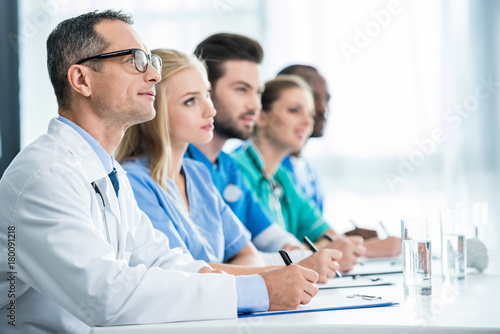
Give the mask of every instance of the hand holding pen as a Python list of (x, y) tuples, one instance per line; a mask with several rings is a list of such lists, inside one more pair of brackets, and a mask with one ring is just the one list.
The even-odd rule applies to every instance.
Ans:
[(343, 254), (339, 261), (340, 269), (343, 272), (347, 272), (351, 270), (354, 266), (360, 262), (360, 257), (366, 254), (366, 249), (363, 244), (363, 239), (358, 236), (348, 236), (350, 237), (334, 235), (336, 236), (331, 236), (328, 234), (323, 234), (323, 236), (331, 242), (325, 244), (323, 249), (333, 249), (338, 250)]
[(355, 221), (351, 219), (350, 222), (354, 228), (353, 230), (346, 232), (345, 233), (346, 236), (359, 236), (365, 239), (377, 238), (378, 236), (377, 231), (369, 229), (361, 228), (359, 227)]
[(313, 270), (296, 265), (291, 265), (292, 262), (285, 250), (280, 250), (280, 254), (284, 260), (286, 267), (265, 271), (259, 274), (263, 278), (268, 291), (269, 301), (269, 311), (286, 310), (296, 309), (300, 305), (308, 304), (314, 296), (319, 292), (316, 283), (318, 279), (318, 274)]
[[(318, 251), (318, 249), (310, 239), (306, 236), (304, 236), (303, 239), (304, 243), (308, 246), (313, 253), (319, 252)], [(338, 269), (336, 269), (335, 272), (337, 276), (338, 277), (342, 277), (342, 275)], [(334, 261), (336, 261), (335, 259)]]
[[(335, 271), (339, 268), (339, 264), (335, 261), (341, 257), (341, 252), (331, 249), (324, 249), (308, 257), (297, 263), (299, 266), (313, 270), (318, 274), (318, 283), (327, 283), (328, 279), (335, 276)], [(292, 265), (292, 261), (288, 254), (285, 250), (280, 250), (279, 252), (286, 266)]]

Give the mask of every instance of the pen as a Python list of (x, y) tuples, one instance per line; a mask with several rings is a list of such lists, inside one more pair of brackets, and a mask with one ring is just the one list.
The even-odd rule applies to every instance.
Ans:
[[(309, 247), (312, 252), (317, 252), (318, 250), (317, 248), (311, 240), (306, 236), (304, 236), (303, 239), (304, 243)], [(342, 276), (342, 275), (339, 270), (337, 270), (335, 271), (338, 277), (341, 278)], [(325, 234), (325, 238), (326, 236), (328, 234)], [(328, 240), (328, 237), (327, 238)]]
[(354, 220), (351, 219), (349, 220), (350, 222), (354, 227), (356, 230), (358, 228)]
[(303, 238), (303, 242), (309, 247), (312, 252), (317, 252), (318, 250), (317, 248), (307, 236), (304, 236)]
[(331, 241), (335, 241), (336, 239), (337, 238), (333, 236), (330, 234), (326, 233), (323, 235), (327, 240)]
[(279, 254), (280, 254), (286, 266), (287, 266), (293, 263), (288, 254), (285, 250), (281, 249), (283, 250), (279, 250)]
[(379, 224), (386, 235), (388, 238), (389, 236), (389, 234), (385, 226), (382, 221), (379, 220)]
[(352, 295), (348, 295), (347, 298), (361, 297), (363, 299), (368, 300), (379, 299), (383, 299), (380, 297), (376, 296), (364, 295), (358, 294), (354, 294)]

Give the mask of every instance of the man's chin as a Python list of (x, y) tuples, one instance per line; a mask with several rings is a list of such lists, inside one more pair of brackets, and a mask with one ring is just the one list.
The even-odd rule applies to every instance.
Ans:
[(225, 128), (217, 127), (217, 124), (215, 124), (214, 132), (220, 137), (227, 139), (234, 139), (247, 140), (251, 137), (252, 133), (252, 131), (247, 129), (248, 130), (244, 130), (232, 128)]
[(155, 118), (156, 114), (156, 111), (153, 107), (149, 112), (147, 116), (148, 119), (145, 121), (149, 121)]
[(316, 138), (321, 137), (325, 134), (324, 133), (326, 122), (322, 122), (324, 123), (320, 126), (316, 127), (314, 127), (312, 134), (309, 136), (312, 138)]
[(322, 130), (314, 131), (313, 132), (310, 136), (310, 138), (318, 138), (323, 136), (324, 134), (324, 129), (320, 129)]
[(128, 127), (150, 121), (156, 116), (156, 112), (154, 108), (150, 108), (152, 109), (144, 109), (140, 112), (136, 113), (133, 117), (130, 118), (128, 123), (129, 123)]
[(245, 141), (251, 138), (251, 134), (253, 133), (249, 132), (251, 133), (245, 133), (240, 135), (237, 139), (243, 140)]

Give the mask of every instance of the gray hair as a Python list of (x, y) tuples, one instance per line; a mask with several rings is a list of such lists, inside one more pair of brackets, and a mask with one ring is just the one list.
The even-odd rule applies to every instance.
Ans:
[[(120, 11), (110, 10), (100, 12), (96, 11), (91, 12), (63, 21), (52, 31), (47, 40), (47, 65), (50, 79), (53, 86), (59, 107), (65, 109), (69, 108), (70, 102), (70, 88), (67, 78), (67, 74), (69, 67), (81, 59), (93, 56), (101, 53), (109, 46), (109, 41), (107, 41), (95, 31), (95, 25), (105, 20), (119, 20), (131, 25), (133, 24), (131, 16)], [(101, 64), (98, 62), (89, 61), (88, 66), (98, 72), (101, 68)]]

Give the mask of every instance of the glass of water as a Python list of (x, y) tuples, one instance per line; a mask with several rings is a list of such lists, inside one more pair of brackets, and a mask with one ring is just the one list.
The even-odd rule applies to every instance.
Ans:
[(465, 231), (469, 217), (469, 213), (466, 207), (461, 208), (447, 209), (440, 210), (441, 222), (441, 238), (442, 260), (442, 273), (446, 280), (460, 280), (466, 278), (467, 258), (467, 253)]
[(401, 224), (402, 252), (403, 256), (403, 280), (405, 296), (427, 296), (431, 295), (432, 291), (431, 252), (431, 231), (428, 219), (402, 219)]

